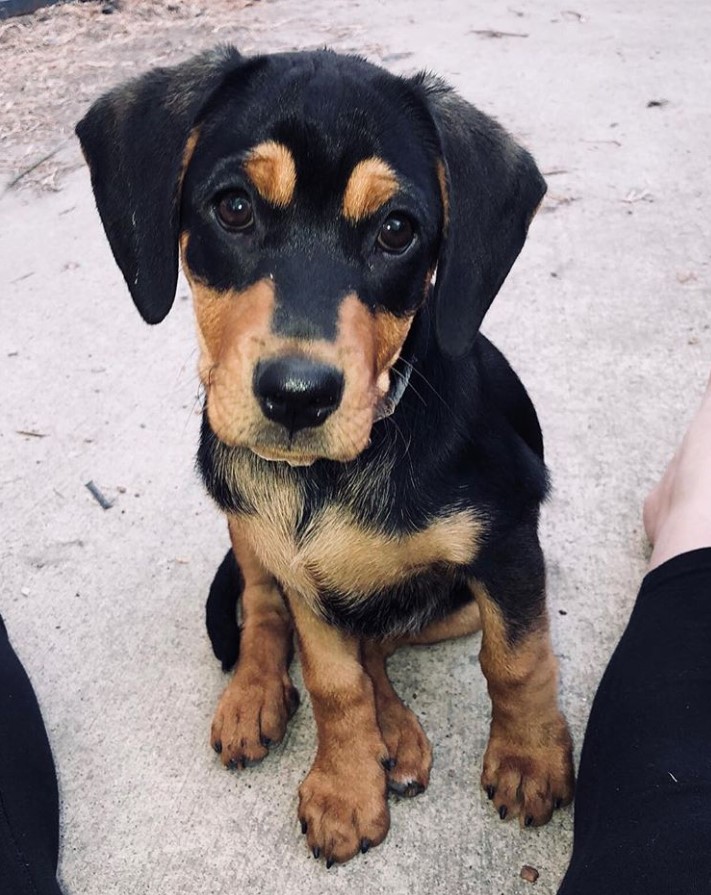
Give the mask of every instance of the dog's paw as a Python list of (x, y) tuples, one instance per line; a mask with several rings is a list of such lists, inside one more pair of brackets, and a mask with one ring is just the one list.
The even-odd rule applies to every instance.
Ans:
[(219, 754), (224, 765), (231, 768), (244, 768), (249, 763), (258, 762), (267, 755), (270, 747), (279, 743), (284, 737), (288, 722), (299, 706), (299, 695), (287, 675), (258, 678), (241, 676), (238, 669), (219, 701), (212, 725), (211, 742), (213, 749)]
[(390, 822), (387, 798), (387, 781), (383, 765), (385, 754), (369, 756), (367, 760), (349, 762), (346, 755), (318, 757), (299, 790), (299, 816), (302, 832), (306, 834), (309, 847), (316, 858), (325, 857), (327, 868), (337, 862), (345, 862), (360, 852), (364, 853), (382, 842), (388, 831)]
[(570, 803), (573, 798), (575, 781), (572, 754), (572, 742), (564, 717), (560, 715), (554, 721), (531, 730), (526, 738), (507, 735), (505, 729), (493, 726), (485, 757), (481, 780), (482, 786), (502, 819), (518, 818), (522, 826), (539, 826), (548, 822), (554, 810)]
[(391, 700), (386, 706), (378, 705), (378, 721), (389, 755), (386, 765), (388, 772), (388, 788), (399, 796), (416, 796), (423, 792), (428, 785), (432, 762), (432, 747), (419, 721), (413, 712), (398, 700)]

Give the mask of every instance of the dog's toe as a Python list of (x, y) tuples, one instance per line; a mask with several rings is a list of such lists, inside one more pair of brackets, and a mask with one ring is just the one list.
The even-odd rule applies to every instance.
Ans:
[(212, 747), (219, 755), (224, 766), (231, 769), (243, 769), (260, 761), (268, 754), (270, 748), (282, 740), (289, 720), (298, 706), (298, 694), (287, 677), (264, 678), (256, 680), (240, 680), (239, 671), (225, 690), (218, 705), (212, 725), (211, 739)]
[(574, 774), (572, 762), (572, 744), (564, 719), (560, 716), (559, 723), (544, 736), (539, 736), (530, 744), (509, 738), (501, 731), (493, 732), (486, 752), (481, 780), (482, 786), (502, 820), (518, 818), (522, 827), (540, 826), (548, 822), (554, 810), (572, 801), (574, 789)]
[(374, 761), (356, 770), (344, 766), (323, 770), (315, 765), (300, 788), (299, 817), (310, 848), (315, 857), (324, 856), (327, 867), (350, 860), (357, 854), (366, 852), (383, 841), (389, 828), (389, 814), (386, 793), (385, 771)]
[(398, 699), (394, 699), (385, 706), (381, 704), (378, 708), (378, 722), (390, 757), (385, 766), (388, 773), (388, 786), (390, 791), (402, 797), (412, 797), (424, 792), (429, 782), (432, 760), (432, 749), (429, 741), (416, 716)]

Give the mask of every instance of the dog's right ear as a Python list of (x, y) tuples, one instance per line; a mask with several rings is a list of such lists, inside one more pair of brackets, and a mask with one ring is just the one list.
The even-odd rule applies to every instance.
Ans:
[(122, 272), (137, 308), (146, 322), (153, 324), (163, 320), (173, 304), (178, 274), (179, 193), (184, 154), (191, 130), (205, 105), (228, 76), (246, 62), (234, 48), (225, 47), (202, 54), (178, 66), (156, 69), (111, 91), (96, 101), (75, 128), (91, 172), (92, 185), (98, 210), (115, 259)]

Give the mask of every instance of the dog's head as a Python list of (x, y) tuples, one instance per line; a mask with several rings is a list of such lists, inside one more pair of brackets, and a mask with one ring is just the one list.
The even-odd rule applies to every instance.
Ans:
[(470, 346), (483, 317), (523, 245), (529, 223), (546, 189), (532, 158), (496, 124), (435, 79), (422, 75), (409, 79), (398, 78), (362, 60), (325, 51), (246, 58), (225, 47), (169, 69), (158, 69), (100, 98), (76, 128), (90, 167), (97, 205), (115, 257), (142, 317), (151, 324), (164, 319), (174, 301), (179, 255), (194, 298), (201, 352), (200, 369), (212, 431), (226, 444), (246, 446), (262, 457), (305, 465), (320, 457), (348, 461), (367, 446), (372, 428), (397, 389), (393, 369), (420, 306), (434, 300), (438, 341), (449, 355), (463, 354)]

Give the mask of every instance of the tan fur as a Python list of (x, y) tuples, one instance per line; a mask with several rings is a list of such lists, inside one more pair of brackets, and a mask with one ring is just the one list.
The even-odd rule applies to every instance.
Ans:
[(218, 704), (211, 731), (211, 743), (220, 753), (223, 764), (243, 767), (245, 762), (260, 760), (267, 754), (270, 743), (278, 743), (284, 736), (288, 721), (298, 705), (298, 695), (289, 679), (288, 664), (293, 632), (291, 618), (273, 578), (263, 567), (244, 538), (239, 519), (230, 518), (229, 527), (234, 553), (244, 581), (244, 587), (241, 598), (242, 614), (239, 665)]
[(434, 521), (423, 530), (408, 536), (399, 537), (362, 526), (344, 509), (331, 505), (315, 518), (305, 535), (303, 545), (291, 567), (302, 569), (314, 583), (326, 589), (348, 594), (348, 599), (355, 600), (400, 583), (416, 573), (436, 564), (454, 565), (468, 563), (475, 556), (482, 526), (472, 513), (462, 512)]
[(296, 184), (296, 167), (292, 153), (286, 146), (273, 140), (269, 140), (259, 144), (251, 150), (243, 166), (248, 176), (264, 199), (277, 207), (285, 207), (293, 201)]
[(399, 183), (394, 171), (385, 161), (377, 157), (370, 157), (356, 164), (351, 173), (343, 196), (342, 213), (347, 220), (356, 223), (373, 214), (387, 202), (399, 190)]
[(359, 640), (346, 634), (318, 619), (296, 594), (286, 592), (297, 629), (304, 680), (311, 696), (318, 733), (318, 751), (312, 767), (300, 788), (299, 818), (306, 824), (309, 847), (318, 849), (327, 860), (344, 861), (357, 854), (364, 840), (375, 846), (383, 840), (389, 827), (389, 814), (386, 793), (387, 780), (383, 764), (388, 755), (377, 721), (372, 681), (361, 665)]
[(404, 704), (394, 689), (387, 674), (387, 660), (399, 647), (430, 644), (441, 641), (471, 635), (481, 629), (481, 619), (477, 603), (472, 601), (448, 616), (427, 626), (419, 633), (388, 641), (365, 640), (363, 646), (363, 664), (373, 683), (379, 725), (391, 759), (396, 763), (388, 772), (390, 788), (404, 796), (417, 795), (427, 787), (432, 763), (432, 751), (430, 743), (414, 713)]
[[(275, 302), (275, 288), (272, 279), (260, 280), (241, 292), (234, 290), (219, 292), (194, 276), (185, 261), (191, 235), (185, 230), (180, 237), (183, 268), (193, 295), (200, 351), (199, 375), (208, 395), (208, 416), (214, 433), (227, 444), (248, 446), (265, 459), (288, 461), (298, 465), (312, 463), (318, 456), (343, 461), (354, 459), (367, 445), (378, 405), (386, 397), (390, 384), (390, 368), (398, 356), (413, 318), (399, 318), (386, 312), (371, 313), (355, 294), (344, 297), (339, 310), (337, 337), (335, 341), (282, 338), (271, 332)], [(285, 428), (266, 420), (253, 393), (254, 369), (259, 361), (287, 354), (306, 356), (343, 370), (345, 385), (339, 409), (320, 428), (301, 430), (290, 440)]]
[(478, 604), (472, 601), (444, 618), (430, 624), (417, 634), (409, 636), (402, 641), (402, 645), (427, 645), (443, 641), (471, 635), (481, 630), (481, 616)]
[(439, 183), (443, 210), (443, 225), (442, 229), (444, 234), (447, 234), (449, 227), (450, 209), (449, 194), (447, 184), (446, 174), (444, 162), (440, 161), (437, 164), (437, 175)]
[(179, 192), (182, 191), (183, 182), (189, 165), (195, 151), (200, 135), (200, 128), (199, 126), (192, 129), (190, 133), (183, 152), (181, 166), (181, 170), (179, 178)]
[(376, 364), (379, 377), (383, 372), (387, 372), (399, 356), (412, 324), (413, 316), (399, 317), (384, 311), (378, 311), (375, 315), (375, 338), (377, 349)]
[(551, 648), (547, 619), (545, 615), (518, 640), (512, 643), (501, 611), (480, 582), (474, 582), (472, 586), (480, 609), (483, 631), (480, 660), (492, 701), (492, 718), (489, 744), (485, 755), (482, 786), (494, 789), (494, 805), (509, 817), (520, 817), (521, 823), (539, 825), (548, 821), (556, 804), (566, 804), (572, 800), (574, 784), (572, 760), (572, 743), (565, 720), (557, 706), (557, 663)]
[(413, 796), (422, 792), (428, 786), (432, 760), (432, 747), (416, 716), (403, 702), (395, 691), (387, 674), (387, 660), (396, 649), (395, 644), (368, 640), (363, 643), (363, 664), (373, 684), (378, 724), (387, 748), (390, 761), (395, 765), (388, 770), (389, 787), (400, 795)]
[(201, 354), (199, 364), (200, 378), (208, 394), (208, 415), (213, 431), (228, 444), (246, 444), (254, 438), (255, 428), (263, 418), (251, 386), (254, 367), (272, 338), (270, 333), (274, 302), (274, 286), (269, 280), (260, 280), (241, 293), (231, 291), (219, 293), (187, 275), (193, 294)]
[(359, 600), (399, 583), (429, 566), (464, 564), (472, 560), (477, 551), (483, 524), (472, 513), (462, 512), (434, 521), (424, 529), (409, 536), (387, 535), (359, 524), (345, 508), (330, 504), (311, 521), (306, 530), (297, 539), (296, 530), (303, 498), (298, 485), (288, 474), (280, 475), (278, 483), (261, 483), (243, 471), (233, 473), (256, 512), (242, 518), (242, 529), (246, 540), (265, 568), (269, 569), (283, 585), (300, 594), (316, 613), (320, 612), (319, 592), (324, 589), (337, 591), (351, 600)]

